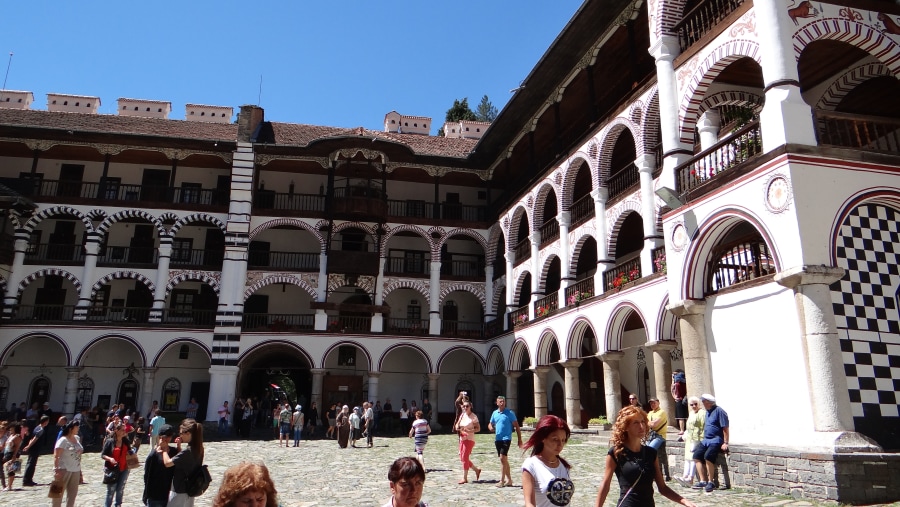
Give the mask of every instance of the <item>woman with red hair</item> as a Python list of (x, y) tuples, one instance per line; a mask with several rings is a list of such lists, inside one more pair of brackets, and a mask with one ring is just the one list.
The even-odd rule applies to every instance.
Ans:
[(526, 507), (569, 506), (574, 490), (574, 486), (569, 476), (570, 465), (560, 455), (570, 436), (570, 430), (565, 421), (555, 415), (546, 415), (539, 420), (536, 428), (522, 449), (532, 449), (531, 456), (525, 460), (522, 466), (522, 482), (524, 498)]

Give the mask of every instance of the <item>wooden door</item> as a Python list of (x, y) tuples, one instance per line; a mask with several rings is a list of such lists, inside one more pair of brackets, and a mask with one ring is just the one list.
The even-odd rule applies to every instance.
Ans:
[(141, 200), (156, 203), (161, 203), (168, 202), (167, 195), (167, 191), (169, 187), (169, 183), (170, 171), (166, 170), (152, 169), (144, 169), (141, 185)]
[(84, 165), (70, 164), (62, 164), (60, 171), (60, 177), (57, 192), (57, 196), (64, 197), (80, 197), (82, 183), (83, 179)]

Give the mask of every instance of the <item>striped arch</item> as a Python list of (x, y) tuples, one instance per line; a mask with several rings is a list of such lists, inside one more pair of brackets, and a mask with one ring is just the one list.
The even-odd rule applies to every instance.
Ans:
[[(571, 325), (568, 335), (568, 344), (566, 348), (566, 359), (572, 359), (579, 358), (581, 354), (581, 350), (585, 335), (586, 330), (591, 330), (596, 341), (598, 336), (591, 322), (586, 317), (579, 317)], [(600, 343), (594, 342), (594, 350), (601, 352)]]
[(97, 232), (105, 236), (112, 225), (120, 221), (131, 218), (140, 218), (146, 220), (155, 226), (160, 237), (168, 236), (168, 234), (164, 225), (159, 219), (143, 209), (129, 209), (120, 211), (107, 217), (97, 228)]
[(266, 340), (244, 350), (242, 350), (237, 360), (237, 365), (242, 366), (242, 362), (251, 358), (252, 358), (253, 354), (264, 348), (274, 346), (272, 345), (282, 346), (297, 352), (300, 356), (304, 358), (311, 367), (315, 367), (316, 365), (309, 353), (295, 342), (290, 340), (273, 339), (275, 340)]
[(783, 270), (783, 266), (777, 246), (773, 240), (773, 236), (760, 218), (747, 209), (733, 207), (721, 209), (709, 217), (700, 225), (690, 241), (690, 246), (685, 253), (685, 263), (683, 284), (681, 288), (681, 300), (692, 299), (703, 299), (709, 259), (714, 249), (733, 227), (742, 222), (746, 222), (753, 226), (765, 242), (773, 258), (776, 272)]
[(650, 28), (653, 35), (653, 40), (657, 40), (663, 35), (675, 35), (674, 27), (678, 22), (682, 20), (684, 7), (686, 0), (658, 0), (649, 4)]
[(464, 236), (469, 237), (478, 242), (482, 249), (482, 251), (486, 256), (488, 249), (488, 245), (486, 242), (485, 237), (474, 230), (465, 228), (457, 228), (446, 232), (439, 240), (435, 242), (435, 246), (436, 250), (434, 251), (439, 257), (443, 245), (454, 236)]
[(577, 267), (581, 252), (587, 240), (592, 239), (599, 245), (602, 240), (598, 240), (596, 236), (596, 231), (592, 228), (584, 227), (579, 229), (582, 234), (572, 245), (572, 249), (570, 261), (570, 266), (564, 268), (567, 277), (575, 277), (577, 273)]
[(347, 229), (351, 229), (355, 228), (364, 231), (374, 239), (377, 235), (377, 225), (368, 225), (361, 222), (354, 221), (350, 222), (343, 222), (334, 226), (331, 234), (335, 235)]
[(426, 363), (427, 371), (426, 373), (436, 373), (434, 370), (432, 361), (428, 354), (420, 347), (414, 343), (406, 342), (398, 342), (385, 350), (379, 358), (377, 364), (377, 371), (383, 371), (384, 361), (390, 352), (402, 348), (410, 348), (418, 352), (424, 359)]
[(337, 350), (342, 346), (353, 346), (362, 352), (366, 359), (369, 370), (370, 372), (373, 367), (374, 363), (370, 352), (360, 343), (353, 340), (341, 340), (331, 345), (321, 356), (321, 364), (324, 369), (328, 356), (333, 352)]
[[(552, 179), (548, 178), (541, 183), (536, 195), (535, 203), (533, 211), (533, 220), (536, 228), (538, 228), (545, 223), (544, 211), (545, 205), (551, 191), (553, 192), (557, 202), (557, 211), (563, 210), (560, 204), (560, 196), (561, 192), (559, 188), (553, 183)], [(547, 219), (556, 218), (554, 217), (547, 217)]]
[(214, 277), (210, 272), (204, 271), (190, 271), (186, 272), (183, 272), (171, 278), (167, 284), (165, 290), (167, 299), (174, 287), (185, 281), (198, 281), (208, 285), (214, 290), (217, 295), (220, 293), (220, 289), (219, 280)]
[(440, 248), (435, 246), (435, 242), (429, 233), (423, 228), (419, 226), (408, 224), (402, 224), (388, 229), (381, 239), (382, 243), (382, 252), (387, 252), (387, 246), (390, 239), (399, 232), (411, 232), (425, 240), (433, 256), (437, 250), (439, 256)]
[(649, 96), (650, 98), (643, 112), (641, 128), (642, 133), (643, 153), (647, 154), (651, 154), (661, 140), (659, 102), (658, 89), (654, 84)]
[(496, 314), (500, 304), (501, 298), (505, 299), (506, 278), (505, 276), (495, 281), (493, 291), (493, 299), (491, 303), (491, 307), (486, 309), (486, 314), (495, 314), (496, 319), (505, 318), (505, 315), (497, 315)]
[(7, 365), (11, 353), (22, 343), (31, 338), (48, 338), (55, 342), (60, 346), (64, 353), (65, 357), (66, 366), (72, 366), (72, 352), (66, 341), (56, 334), (44, 331), (38, 332), (29, 332), (19, 336), (10, 341), (3, 349), (0, 355), (0, 365)]
[(643, 145), (643, 137), (638, 126), (633, 123), (629, 118), (617, 117), (611, 123), (606, 126), (605, 131), (602, 137), (600, 154), (598, 160), (598, 174), (599, 182), (604, 184), (599, 186), (605, 186), (605, 181), (609, 176), (611, 170), (610, 166), (613, 149), (619, 137), (624, 130), (629, 130), (635, 143), (635, 153), (639, 154), (644, 152)]
[(629, 199), (629, 200), (622, 202), (620, 207), (615, 210), (618, 214), (612, 216), (610, 222), (614, 224), (609, 230), (608, 247), (607, 252), (611, 258), (615, 257), (617, 242), (621, 228), (625, 220), (631, 213), (635, 213), (641, 216), (641, 203), (637, 201)]
[(122, 279), (134, 279), (144, 284), (149, 290), (151, 294), (155, 293), (155, 284), (149, 279), (141, 273), (133, 271), (120, 271), (118, 272), (110, 273), (99, 280), (91, 287), (91, 298), (93, 299), (98, 291), (105, 285), (113, 280)]
[(647, 328), (645, 316), (641, 313), (640, 308), (634, 303), (630, 301), (625, 301), (618, 304), (610, 313), (610, 317), (606, 332), (605, 351), (622, 350), (622, 341), (625, 324), (633, 311), (642, 321), (645, 331)]
[(529, 236), (534, 227), (533, 224), (533, 220), (528, 211), (523, 204), (519, 203), (513, 212), (510, 223), (508, 235), (506, 239), (507, 243), (506, 245), (507, 251), (513, 251), (516, 245), (515, 242), (518, 241), (520, 221), (524, 213), (528, 229)]
[[(573, 203), (572, 198), (574, 191), (574, 187), (578, 172), (583, 164), (587, 164), (589, 170), (592, 176), (590, 179), (593, 184), (595, 180), (594, 176), (595, 170), (592, 160), (596, 159), (597, 155), (591, 156), (582, 152), (577, 152), (571, 159), (564, 173), (563, 183), (559, 193), (557, 196), (560, 210), (569, 210)], [(599, 150), (597, 143), (592, 141), (588, 152)]]
[(628, 115), (629, 120), (635, 125), (640, 125), (644, 122), (642, 121), (643, 113), (643, 103), (641, 100), (637, 100), (631, 104), (629, 108)]
[(479, 300), (484, 310), (486, 306), (486, 302), (483, 285), (479, 285), (460, 282), (462, 283), (457, 283), (442, 285), (440, 292), (440, 304), (443, 305), (445, 299), (450, 293), (458, 291), (468, 292), (476, 296)]
[(359, 276), (355, 285), (349, 284), (343, 276), (329, 276), (327, 286), (327, 293), (331, 293), (342, 287), (351, 287), (361, 289), (370, 294), (374, 294), (375, 290), (374, 286), (375, 282), (375, 278), (370, 276)]
[(168, 341), (165, 345), (164, 344), (153, 358), (150, 367), (160, 367), (159, 363), (164, 353), (174, 346), (184, 344), (190, 344), (195, 345), (205, 352), (209, 360), (212, 361), (212, 352), (209, 346), (205, 343), (194, 338), (186, 337), (180, 337)]
[(321, 247), (324, 249), (324, 239), (317, 227), (297, 218), (280, 218), (267, 221), (253, 229), (249, 235), (249, 239), (252, 240), (257, 236), (266, 230), (281, 226), (289, 226), (304, 230), (312, 234), (319, 242)]
[(669, 298), (667, 294), (659, 308), (657, 318), (657, 338), (661, 341), (681, 341), (676, 339), (679, 335), (677, 325), (679, 318), (667, 309), (669, 302)]
[(484, 372), (486, 368), (486, 361), (482, 355), (472, 347), (460, 345), (458, 346), (454, 346), (448, 349), (441, 354), (437, 361), (437, 368), (436, 372), (440, 373), (443, 362), (451, 353), (458, 351), (465, 351), (471, 353), (478, 362), (481, 367), (482, 372)]
[(710, 95), (703, 100), (698, 111), (698, 115), (708, 110), (715, 109), (724, 105), (735, 105), (751, 107), (754, 111), (758, 112), (762, 109), (765, 99), (762, 95), (744, 90), (731, 90), (727, 91), (723, 91)]
[(57, 206), (42, 210), (31, 217), (23, 227), (24, 230), (31, 234), (41, 221), (55, 217), (67, 215), (75, 217), (83, 223), (88, 232), (94, 231), (94, 227), (90, 218), (79, 210), (69, 206)]
[[(499, 223), (493, 223), (489, 229), (488, 234), (487, 247), (486, 245), (485, 252), (486, 258), (485, 260), (487, 265), (492, 265), (497, 255), (497, 244), (502, 239), (505, 246), (506, 242), (504, 235), (503, 230)], [(505, 255), (505, 250), (502, 254)]]
[(554, 343), (557, 347), (557, 349), (561, 349), (558, 338), (551, 328), (547, 328), (541, 332), (537, 345), (535, 366), (544, 366), (550, 364), (551, 353)]
[(840, 77), (831, 83), (829, 87), (823, 94), (815, 106), (816, 110), (834, 111), (847, 94), (860, 84), (872, 78), (886, 76), (894, 77), (890, 71), (883, 63), (877, 62), (868, 62), (852, 68), (846, 72)]
[(519, 369), (523, 359), (527, 359), (529, 365), (533, 364), (530, 351), (527, 344), (523, 338), (517, 337), (511, 347), (507, 371), (522, 371)]
[[(686, 146), (694, 146), (694, 132), (700, 112), (700, 106), (707, 91), (712, 83), (727, 66), (740, 59), (748, 57), (761, 64), (759, 44), (754, 41), (739, 39), (735, 39), (724, 43), (710, 51), (706, 57), (698, 63), (695, 70), (688, 76), (678, 75), (684, 93), (680, 101), (679, 119), (680, 123), (680, 141)], [(682, 81), (685, 76), (686, 82)]]
[(73, 274), (65, 270), (57, 268), (46, 268), (34, 272), (26, 276), (19, 284), (17, 290), (17, 298), (21, 300), (21, 295), (28, 285), (40, 278), (48, 276), (59, 276), (72, 282), (75, 287), (76, 294), (80, 294), (82, 285), (81, 281)]
[(487, 355), (487, 359), (485, 364), (484, 375), (489, 376), (501, 374), (506, 371), (505, 364), (502, 351), (497, 344), (493, 344), (490, 348)]
[(419, 281), (407, 279), (394, 278), (387, 284), (383, 290), (383, 299), (386, 299), (394, 290), (401, 289), (409, 289), (414, 290), (417, 294), (421, 295), (428, 304), (430, 304), (430, 291)]
[(884, 33), (868, 25), (847, 19), (826, 18), (813, 21), (805, 25), (796, 31), (793, 37), (793, 46), (795, 56), (798, 62), (803, 51), (811, 42), (821, 40), (832, 40), (844, 42), (863, 50), (876, 58), (888, 68), (891, 75), (900, 76), (900, 45)]
[(316, 298), (316, 288), (309, 285), (306, 281), (299, 277), (294, 275), (278, 274), (274, 274), (265, 277), (245, 289), (244, 296), (244, 301), (259, 290), (269, 285), (276, 284), (289, 284), (299, 287), (314, 299)]
[[(537, 284), (539, 291), (544, 291), (546, 288), (546, 282), (552, 260), (557, 259), (562, 260), (559, 255), (559, 248), (558, 247), (551, 248), (541, 252), (542, 256), (540, 277)], [(565, 273), (565, 267), (560, 264), (560, 277), (562, 278)]]
[[(175, 237), (182, 227), (191, 223), (201, 222), (213, 224), (217, 227), (224, 233), (226, 233), (226, 224), (216, 217), (207, 213), (194, 213), (178, 219), (177, 219), (170, 229), (170, 235)], [(162, 216), (159, 219), (164, 220)]]
[(512, 295), (514, 301), (517, 301), (519, 295), (523, 287), (526, 275), (531, 275), (533, 279), (534, 276), (529, 269), (523, 269), (519, 274), (518, 278), (516, 280), (513, 294)]
[(82, 366), (85, 359), (90, 350), (102, 342), (109, 340), (122, 340), (132, 345), (137, 351), (141, 359), (141, 364), (134, 367), (142, 368), (148, 366), (148, 361), (146, 352), (141, 345), (139, 341), (132, 337), (121, 333), (111, 333), (99, 336), (90, 341), (80, 352), (77, 357), (75, 362), (75, 366)]

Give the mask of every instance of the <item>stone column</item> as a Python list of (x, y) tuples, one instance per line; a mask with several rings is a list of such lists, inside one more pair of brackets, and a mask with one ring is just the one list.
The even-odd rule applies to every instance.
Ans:
[(223, 401), (228, 401), (230, 406), (235, 398), (236, 385), (236, 381), (239, 370), (238, 366), (211, 365), (209, 369), (210, 377), (210, 385), (209, 398), (205, 420), (216, 423), (219, 419), (217, 412), (222, 405)]
[(77, 399), (79, 374), (83, 369), (80, 367), (67, 367), (66, 369), (67, 375), (65, 389), (62, 414), (70, 418), (75, 414)]
[(579, 368), (583, 362), (581, 359), (572, 359), (563, 363), (565, 374), (565, 390), (566, 418), (570, 428), (582, 428), (579, 376)]
[(675, 349), (677, 344), (672, 340), (666, 341), (659, 341), (648, 343), (645, 347), (652, 352), (653, 360), (653, 365), (655, 395), (660, 401), (660, 407), (668, 416), (669, 425), (677, 427), (675, 416), (674, 403), (670, 390), (672, 373), (671, 362), (671, 351)]
[(765, 88), (765, 102), (760, 117), (763, 151), (768, 152), (787, 143), (816, 146), (817, 142), (811, 107), (806, 103), (801, 95), (798, 68), (793, 49), (794, 45), (792, 38), (795, 26), (786, 9), (780, 2), (755, 2), (754, 7), (760, 52), (760, 58)]
[[(510, 371), (505, 374), (506, 378), (506, 391), (505, 395), (507, 403), (507, 407), (516, 412), (518, 411), (517, 401), (518, 379), (523, 373), (522, 371)], [(492, 413), (495, 403), (495, 399), (485, 401), (488, 408), (488, 414)], [(519, 419), (524, 418), (524, 415), (519, 414)]]
[(315, 368), (310, 369), (311, 377), (311, 386), (310, 403), (316, 403), (320, 411), (328, 410), (323, 405), (322, 401), (323, 379), (326, 370), (322, 369)]
[(686, 381), (691, 392), (699, 394), (706, 393), (715, 394), (705, 324), (706, 300), (686, 300), (676, 304), (669, 305), (667, 309), (680, 318), (679, 324)]
[(529, 321), (535, 320), (535, 305), (536, 301), (544, 297), (544, 290), (539, 286), (540, 280), (540, 275), (542, 267), (540, 264), (540, 248), (541, 235), (539, 231), (532, 231), (529, 237), (531, 250), (531, 258), (530, 260), (532, 269), (531, 284), (531, 298), (528, 304), (528, 313)]
[(678, 87), (673, 62), (680, 52), (680, 48), (676, 35), (662, 35), (649, 49), (650, 54), (654, 57), (656, 65), (657, 83), (659, 107), (661, 143), (664, 154), (663, 169), (660, 175), (660, 186), (675, 189), (675, 167), (692, 156), (692, 146), (687, 145), (681, 141), (679, 130), (679, 106)]
[(368, 371), (368, 397), (370, 401), (374, 404), (378, 400), (379, 394), (379, 381), (381, 372), (373, 371)]
[(494, 270), (493, 265), (485, 265), (485, 299), (484, 318), (484, 322), (489, 322), (495, 319), (497, 310), (493, 305), (494, 297), (494, 289), (493, 276)]
[(166, 288), (169, 278), (169, 269), (173, 243), (173, 238), (170, 236), (160, 237), (158, 266), (156, 276), (156, 283), (153, 303), (149, 321), (152, 322), (162, 322), (165, 305)]
[[(379, 257), (379, 269), (375, 283), (375, 305), (382, 305), (384, 298), (384, 274), (386, 262), (386, 257)], [(385, 329), (384, 320), (384, 314), (380, 312), (377, 312), (373, 314), (371, 321), (370, 330), (373, 333), (380, 333)]]
[(570, 212), (566, 211), (558, 213), (557, 220), (559, 225), (560, 245), (561, 284), (558, 293), (558, 307), (563, 309), (566, 305), (566, 301), (565, 296), (566, 292), (566, 288), (578, 281), (572, 276), (571, 256), (569, 238), (569, 230), (571, 222), (571, 216)]
[(721, 115), (717, 109), (710, 109), (701, 114), (697, 122), (697, 128), (700, 140), (701, 150), (705, 150), (715, 145), (718, 141), (721, 119)]
[(440, 377), (440, 373), (428, 373), (429, 396), (428, 399), (432, 406), (433, 414), (432, 421), (430, 421), (430, 425), (433, 430), (440, 430), (441, 426), (438, 421), (439, 408), (438, 399), (439, 388), (438, 381)]
[(74, 314), (74, 320), (87, 320), (89, 309), (91, 305), (91, 291), (93, 284), (96, 267), (100, 250), (101, 242), (100, 235), (95, 232), (89, 232), (87, 236), (85, 244), (85, 259), (82, 274), (82, 284), (77, 305)]
[(153, 396), (155, 388), (154, 384), (155, 378), (155, 374), (159, 368), (148, 367), (143, 369), (143, 375), (142, 390), (139, 414), (147, 414), (152, 406)]
[(624, 357), (624, 353), (620, 351), (609, 351), (596, 355), (602, 361), (606, 407), (607, 412), (606, 416), (610, 423), (614, 423), (618, 413), (622, 406), (620, 392), (621, 386), (619, 362)]
[(429, 335), (441, 335), (440, 295), (440, 280), (441, 262), (432, 260), (430, 264), (431, 268), (429, 286), (430, 300), (429, 304), (430, 308), (430, 312)]
[[(324, 247), (320, 253), (320, 262), (316, 298), (316, 302), (327, 302), (327, 297), (328, 278), (327, 271), (327, 255), (326, 250)], [(325, 309), (316, 309), (314, 316), (314, 329), (317, 331), (323, 331), (327, 330), (328, 324), (328, 317)]]
[(815, 430), (821, 432), (854, 431), (854, 426), (846, 378), (833, 310), (830, 285), (844, 276), (844, 269), (837, 267), (807, 265), (784, 270), (776, 275), (775, 281), (781, 285), (793, 289), (796, 308), (801, 329), (807, 374), (812, 405)]
[[(7, 286), (2, 313), (4, 319), (12, 319), (15, 306), (19, 303), (18, 296), (18, 286), (23, 277), (23, 267), (25, 254), (28, 248), (29, 239), (29, 235), (27, 231), (23, 229), (18, 229), (15, 234), (13, 262), (8, 277)], [(89, 281), (83, 280), (84, 284), (90, 285)]]
[(591, 192), (595, 205), (595, 216), (594, 220), (595, 228), (595, 238), (597, 245), (597, 268), (594, 278), (594, 288), (593, 295), (601, 294), (606, 290), (603, 286), (603, 273), (606, 269), (615, 265), (614, 259), (610, 258), (608, 250), (608, 236), (606, 216), (606, 204), (608, 200), (608, 189), (604, 187), (600, 187)]
[(656, 214), (656, 195), (654, 194), (653, 173), (656, 169), (655, 157), (651, 154), (643, 154), (635, 159), (635, 164), (639, 171), (642, 212), (641, 210), (644, 240), (644, 244), (641, 254), (641, 276), (647, 276), (653, 273), (652, 251), (663, 244), (663, 237), (657, 227)]
[(549, 370), (549, 366), (537, 366), (532, 368), (534, 375), (534, 407), (535, 412), (534, 417), (539, 419), (548, 413), (547, 402), (546, 384), (547, 374)]

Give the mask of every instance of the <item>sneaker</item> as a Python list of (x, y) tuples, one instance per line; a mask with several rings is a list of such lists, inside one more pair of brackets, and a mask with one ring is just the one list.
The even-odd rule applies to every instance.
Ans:
[(686, 480), (681, 477), (677, 477), (677, 475), (674, 479), (680, 486), (685, 487), (690, 487), (689, 483), (688, 485), (686, 481)]
[(714, 483), (708, 482), (706, 484), (704, 489), (706, 493), (711, 493), (716, 487)]
[(692, 487), (692, 489), (697, 489), (699, 490), (704, 489), (707, 485), (707, 483), (702, 481), (695, 483)]

